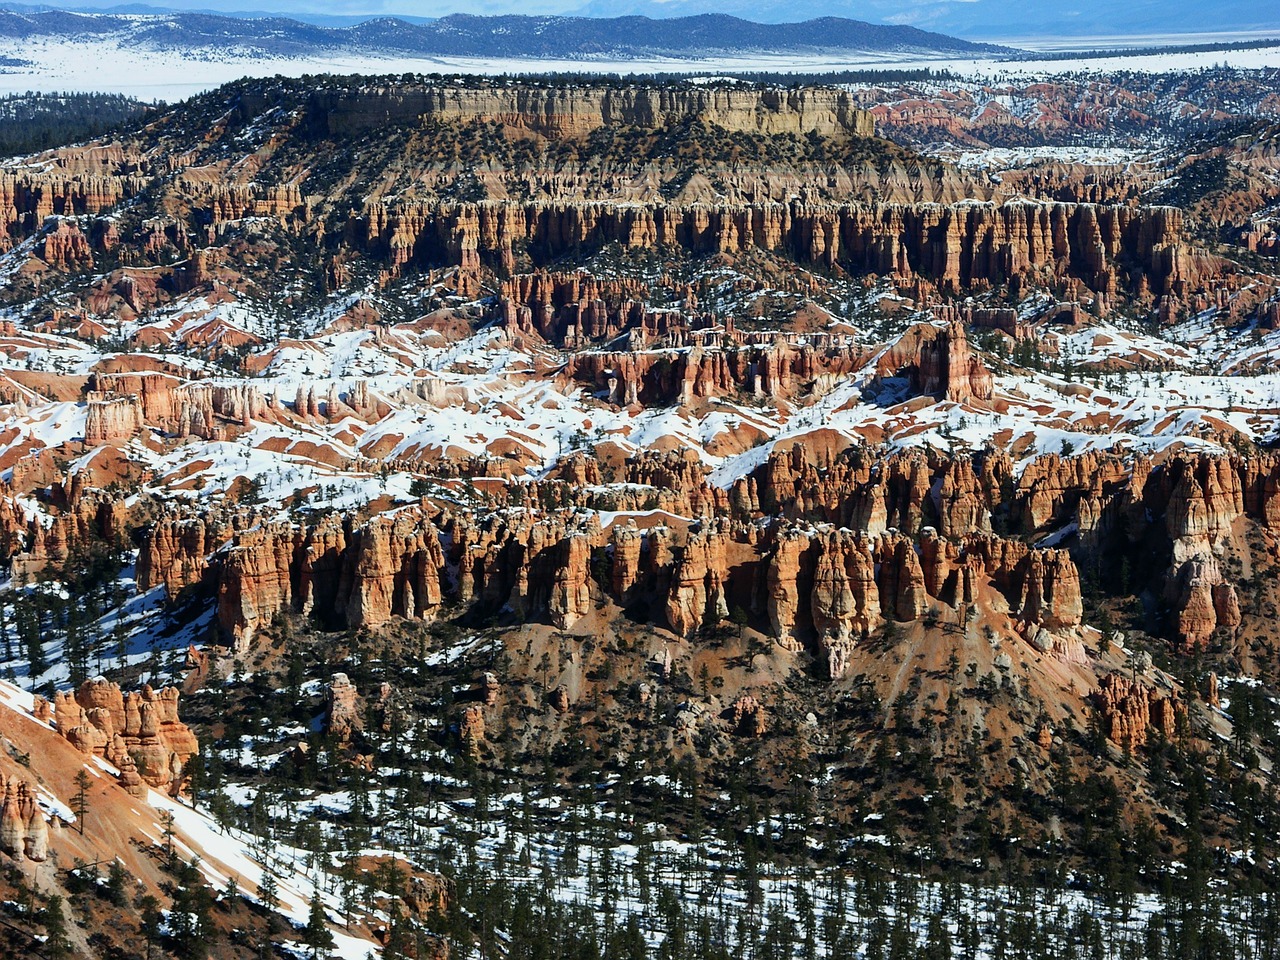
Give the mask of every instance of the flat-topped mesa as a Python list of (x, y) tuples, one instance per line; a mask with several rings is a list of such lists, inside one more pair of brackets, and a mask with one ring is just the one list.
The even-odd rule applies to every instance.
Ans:
[(122, 774), (128, 766), (150, 786), (174, 793), (180, 788), (186, 762), (200, 750), (195, 735), (178, 717), (179, 691), (175, 688), (153, 690), (150, 686), (124, 694), (119, 685), (101, 678), (85, 681), (77, 691), (58, 692), (53, 700), (54, 716), (60, 734), (85, 754), (101, 756), (121, 769)]
[[(827, 87), (783, 89), (693, 86), (612, 86), (584, 84), (562, 87), (515, 84), (448, 84), (404, 83), (315, 92), (310, 99), (310, 113), (334, 135), (346, 135), (386, 125), (427, 121), (496, 123), (552, 139), (582, 139), (601, 126), (618, 125), (653, 129), (697, 120), (729, 130), (770, 135), (815, 135), (836, 138), (873, 136), (875, 120), (870, 112), (857, 107), (848, 92)], [(257, 94), (243, 97), (244, 110), (252, 116), (273, 105)]]

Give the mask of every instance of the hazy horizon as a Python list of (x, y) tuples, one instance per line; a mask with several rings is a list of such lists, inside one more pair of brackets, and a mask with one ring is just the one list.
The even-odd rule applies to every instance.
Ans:
[(827, 16), (894, 25), (904, 25), (974, 39), (1037, 38), (1051, 40), (1055, 37), (1111, 39), (1163, 36), (1182, 38), (1199, 35), (1256, 37), (1280, 32), (1280, 7), (1267, 11), (1250, 0), (1223, 0), (1213, 3), (1190, 0), (1136, 0), (1121, 7), (1105, 3), (1080, 3), (1069, 0), (1029, 0), (1012, 9), (1004, 0), (877, 0), (821, 2), (817, 0), (520, 0), (479, 0), (420, 3), (407, 0), (343, 0), (323, 4), (305, 0), (172, 0), (166, 3), (123, 4), (112, 0), (83, 0), (37, 4), (5, 4), (12, 7), (41, 6), (67, 10), (106, 11), (207, 12), (234, 15), (278, 15), (324, 22), (382, 17), (437, 18), (453, 14), (616, 17), (635, 14), (661, 19), (718, 12), (762, 23), (796, 22)]

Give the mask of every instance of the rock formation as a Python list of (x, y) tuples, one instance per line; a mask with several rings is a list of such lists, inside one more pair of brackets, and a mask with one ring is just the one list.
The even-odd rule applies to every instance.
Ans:
[(681, 636), (689, 636), (704, 625), (712, 625), (726, 619), (729, 613), (725, 583), (728, 575), (726, 552), (728, 538), (724, 531), (712, 523), (691, 535), (671, 574), (671, 585), (666, 605), (667, 621), (672, 631)]
[(14, 858), (24, 857), (35, 862), (42, 862), (48, 858), (48, 824), (42, 811), (36, 801), (35, 790), (29, 782), (13, 777), (6, 782), (3, 795), (0, 799), (0, 848)]
[(98, 678), (86, 681), (75, 691), (58, 692), (53, 702), (54, 716), (60, 734), (84, 753), (103, 757), (123, 771), (131, 762), (137, 775), (150, 786), (176, 793), (180, 787), (186, 762), (200, 750), (195, 736), (178, 716), (179, 691), (175, 688), (153, 689), (149, 686), (126, 694), (113, 682)]
[(412, 262), (422, 266), (458, 265), (463, 271), (476, 271), (485, 257), (504, 264), (515, 264), (514, 244), (526, 244), (553, 259), (576, 249), (597, 249), (613, 242), (624, 247), (680, 247), (694, 254), (735, 254), (754, 249), (784, 253), (803, 264), (924, 281), (947, 293), (985, 289), (1004, 283), (1016, 289), (1033, 282), (1050, 283), (1071, 277), (1095, 292), (1112, 293), (1126, 284), (1154, 296), (1181, 296), (1221, 272), (1221, 264), (1209, 255), (1194, 252), (1183, 238), (1182, 212), (1174, 208), (1025, 201), (948, 204), (847, 203), (811, 204), (802, 202), (731, 205), (640, 206), (578, 200), (519, 204), (384, 201), (367, 209), (362, 224), (364, 250), (386, 256), (397, 271)]
[(478, 751), (485, 738), (486, 732), (484, 713), (482, 708), (477, 705), (470, 705), (464, 709), (459, 725), (459, 737), (466, 749), (473, 754)]
[[(576, 85), (569, 87), (515, 87), (503, 84), (469, 85), (402, 83), (376, 88), (316, 91), (310, 107), (323, 117), (330, 132), (347, 134), (368, 129), (376, 118), (378, 123), (430, 120), (494, 122), (552, 139), (581, 138), (607, 123), (656, 128), (695, 119), (729, 130), (763, 133), (767, 135), (812, 133), (827, 137), (871, 136), (875, 130), (870, 112), (855, 107), (848, 93), (819, 87), (795, 90), (711, 87), (665, 88), (643, 85), (619, 87)], [(266, 107), (249, 95), (243, 108), (250, 112)]]
[(1185, 712), (1185, 708), (1173, 695), (1161, 696), (1139, 682), (1130, 680), (1114, 672), (1103, 678), (1095, 698), (1095, 706), (1101, 717), (1107, 736), (1114, 742), (1127, 749), (1136, 749), (1146, 745), (1153, 730), (1165, 738), (1171, 738), (1176, 734), (1177, 717)]
[(768, 720), (764, 708), (754, 696), (744, 695), (735, 701), (731, 711), (733, 729), (745, 736), (758, 739), (768, 731)]
[[(393, 618), (431, 619), (445, 604), (480, 605), (500, 616), (539, 619), (568, 630), (604, 599), (650, 611), (654, 621), (685, 637), (728, 618), (731, 606), (760, 621), (777, 640), (795, 651), (810, 646), (833, 678), (842, 676), (858, 643), (887, 621), (916, 622), (933, 610), (960, 609), (999, 591), (1019, 632), (1042, 652), (1083, 663), (1081, 584), (1076, 565), (1066, 549), (1032, 549), (1029, 539), (1071, 525), (1083, 549), (1121, 550), (1145, 536), (1167, 539), (1172, 563), (1167, 571), (1142, 571), (1169, 598), (1172, 632), (1186, 643), (1205, 643), (1216, 631), (1236, 629), (1241, 615), (1234, 588), (1221, 573), (1222, 557), (1246, 549), (1236, 530), (1245, 521), (1280, 530), (1280, 460), (1264, 456), (1246, 460), (1175, 453), (1158, 464), (1091, 453), (1079, 457), (1043, 456), (1031, 460), (1016, 479), (1007, 456), (993, 452), (955, 459), (936, 451), (915, 451), (874, 460), (855, 448), (820, 461), (800, 445), (776, 453), (728, 489), (712, 487), (697, 456), (648, 453), (603, 472), (599, 463), (572, 469), (601, 479), (603, 486), (567, 487), (564, 479), (534, 481), (521, 495), (570, 503), (564, 510), (474, 513), (435, 510), (425, 503), (361, 523), (330, 515), (313, 524), (261, 523), (250, 515), (215, 511), (192, 521), (161, 517), (141, 544), (139, 586), (163, 583), (172, 597), (190, 589), (216, 591), (222, 627), (242, 648), (276, 613), (295, 610), (339, 626), (378, 628)], [(642, 509), (654, 498), (678, 515), (708, 517), (685, 531), (618, 523), (604, 535), (595, 510)], [(1010, 528), (1007, 537), (990, 533), (997, 512)], [(64, 551), (36, 529), (41, 552)], [(1128, 539), (1113, 537), (1123, 517)]]
[(991, 400), (994, 389), (994, 378), (969, 346), (964, 327), (960, 321), (954, 320), (943, 327), (919, 323), (899, 340), (879, 361), (876, 371), (882, 376), (892, 376), (907, 371), (913, 393), (936, 396), (954, 402)]
[(355, 733), (363, 729), (364, 719), (358, 692), (345, 673), (334, 673), (327, 688), (326, 701), (326, 729), (338, 744), (343, 745), (349, 743)]
[(91, 395), (86, 404), (85, 443), (91, 445), (123, 443), (135, 436), (145, 425), (141, 404), (136, 397), (104, 397)]

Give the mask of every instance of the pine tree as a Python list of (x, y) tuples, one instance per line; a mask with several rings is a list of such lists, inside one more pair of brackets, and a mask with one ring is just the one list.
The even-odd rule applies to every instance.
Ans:
[(108, 870), (107, 887), (108, 898), (111, 903), (118, 906), (123, 906), (127, 901), (127, 892), (129, 876), (125, 868), (119, 859), (115, 859), (111, 863)]
[(88, 809), (88, 789), (90, 785), (89, 775), (85, 769), (81, 768), (73, 779), (78, 789), (73, 799), (72, 809), (77, 818), (79, 832), (83, 837), (85, 830), (85, 821)]
[(319, 960), (328, 956), (335, 944), (334, 938), (328, 927), (325, 912), (321, 898), (318, 891), (311, 897), (308, 920), (303, 932), (303, 942), (310, 947), (312, 960)]
[(153, 896), (146, 894), (139, 903), (141, 918), (140, 931), (146, 941), (146, 960), (151, 960), (153, 944), (160, 938), (163, 925), (163, 917), (160, 911), (159, 901)]
[(161, 813), (162, 837), (164, 842), (166, 857), (166, 864), (171, 870), (175, 862), (175, 848), (174, 844), (175, 830), (175, 819), (172, 811), (166, 810)]
[(264, 868), (258, 887), (258, 898), (262, 906), (272, 915), (269, 923), (274, 927), (274, 915), (279, 903), (278, 885), (274, 874)]
[(197, 861), (181, 865), (169, 920), (170, 934), (175, 946), (175, 953), (183, 960), (202, 960), (209, 955), (209, 949), (216, 932), (211, 915), (213, 900), (211, 892), (202, 879)]
[(67, 927), (63, 907), (63, 901), (61, 896), (50, 896), (41, 915), (41, 921), (45, 929), (47, 937), (44, 955), (55, 960), (70, 955), (71, 946), (67, 938)]

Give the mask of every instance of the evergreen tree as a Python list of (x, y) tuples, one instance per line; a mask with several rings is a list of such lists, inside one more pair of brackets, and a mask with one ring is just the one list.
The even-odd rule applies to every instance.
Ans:
[(328, 956), (335, 944), (334, 938), (328, 927), (321, 897), (318, 891), (311, 897), (308, 920), (303, 932), (303, 942), (310, 947), (312, 960), (319, 960)]
[(119, 859), (113, 859), (108, 869), (107, 886), (107, 895), (110, 902), (115, 905), (122, 906), (127, 902), (127, 895), (129, 875), (124, 866)]
[(73, 799), (72, 809), (76, 816), (79, 832), (83, 837), (85, 830), (85, 822), (88, 810), (88, 790), (91, 781), (86, 770), (81, 768), (77, 773), (74, 779), (77, 789)]
[(209, 950), (216, 932), (212, 919), (213, 896), (207, 885), (203, 882), (197, 861), (180, 866), (169, 919), (169, 933), (174, 945), (174, 951), (181, 960), (202, 960), (209, 955)]
[(54, 895), (49, 897), (40, 916), (47, 938), (44, 952), (46, 956), (55, 960), (69, 955), (72, 948), (67, 936), (68, 932), (63, 907), (63, 901), (60, 896)]
[(146, 960), (151, 960), (154, 945), (160, 938), (163, 928), (163, 916), (160, 910), (160, 902), (153, 896), (146, 894), (139, 903), (141, 918), (140, 931), (146, 942)]

